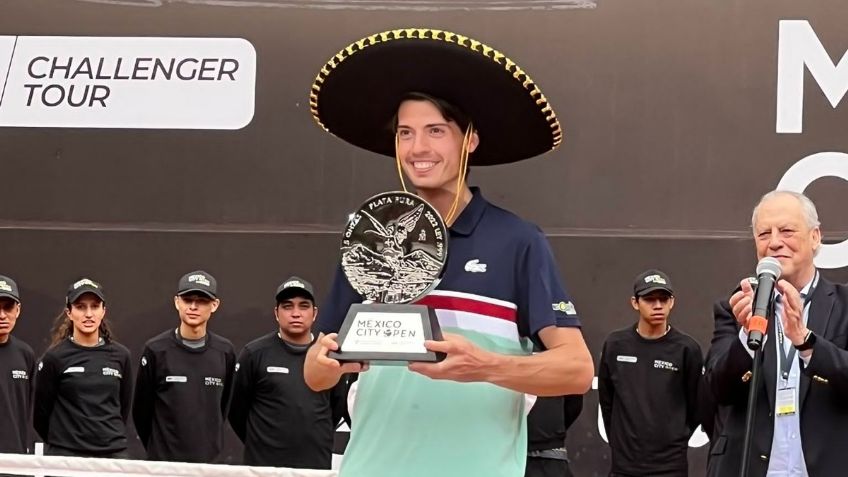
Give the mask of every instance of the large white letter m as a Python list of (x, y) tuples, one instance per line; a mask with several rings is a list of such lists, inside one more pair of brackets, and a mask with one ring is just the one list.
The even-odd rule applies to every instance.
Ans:
[(805, 65), (834, 109), (848, 91), (848, 50), (842, 57), (838, 64), (834, 65), (808, 21), (804, 20), (781, 20), (779, 24), (776, 133), (802, 133), (804, 86), (804, 69)]

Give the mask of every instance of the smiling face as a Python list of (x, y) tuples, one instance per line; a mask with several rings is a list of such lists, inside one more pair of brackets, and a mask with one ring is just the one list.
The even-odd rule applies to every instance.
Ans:
[(765, 257), (776, 257), (782, 266), (781, 278), (785, 279), (799, 289), (812, 279), (815, 272), (814, 257), (816, 251), (821, 244), (821, 233), (819, 227), (810, 227), (807, 221), (799, 199), (789, 194), (777, 194), (759, 203), (753, 225), (753, 229), (758, 261)]
[(70, 305), (66, 311), (67, 316), (73, 324), (73, 332), (75, 339), (81, 341), (79, 337), (90, 337), (95, 336), (99, 337), (99, 331), (101, 323), (105, 316), (106, 310), (105, 303), (92, 293), (85, 293)]
[[(397, 151), (404, 173), (418, 190), (422, 192), (444, 190), (455, 193), (456, 182), (460, 172), (460, 163), (464, 134), (455, 121), (446, 119), (438, 107), (429, 100), (406, 100), (399, 106), (397, 118)], [(468, 147), (469, 154), (476, 149), (479, 140), (475, 132)]]

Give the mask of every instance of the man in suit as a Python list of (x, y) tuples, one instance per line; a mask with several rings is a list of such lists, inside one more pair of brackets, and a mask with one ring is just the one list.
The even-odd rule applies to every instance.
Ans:
[[(821, 234), (815, 205), (804, 195), (786, 191), (773, 191), (763, 197), (753, 211), (752, 224), (758, 260), (768, 256), (778, 259), (782, 267), (782, 275), (775, 288), (775, 304), (770, 318), (762, 355), (761, 379), (750, 456), (749, 475), (753, 477), (845, 476), (844, 458), (848, 444), (848, 373), (848, 286), (834, 284), (823, 278), (814, 265), (814, 258), (821, 244)], [(739, 475), (743, 447), (745, 420), (753, 357), (753, 352), (747, 346), (747, 324), (751, 316), (754, 293), (750, 281), (745, 279), (731, 298), (716, 305), (714, 337), (707, 358), (705, 377), (713, 396), (724, 412), (724, 421), (712, 444), (708, 469), (708, 476)]]

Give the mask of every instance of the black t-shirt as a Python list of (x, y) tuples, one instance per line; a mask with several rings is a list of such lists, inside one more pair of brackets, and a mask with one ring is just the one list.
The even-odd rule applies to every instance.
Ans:
[(686, 476), (688, 472), (687, 452), (689, 439), (697, 426), (698, 386), (702, 372), (703, 359), (698, 342), (672, 327), (665, 336), (655, 339), (645, 339), (636, 332), (635, 325), (610, 333), (604, 345), (598, 373), (599, 397), (603, 418), (612, 453), (612, 472), (631, 476)]
[(127, 448), (126, 423), (130, 413), (133, 385), (130, 353), (126, 347), (113, 341), (94, 347), (84, 347), (67, 338), (48, 350), (39, 362), (35, 385), (34, 427), (47, 444), (85, 453), (113, 453)]
[(277, 333), (270, 333), (246, 345), (239, 356), (232, 404), (229, 416), (230, 424), (245, 445), (244, 460), (245, 465), (299, 468), (329, 469), (331, 465), (334, 431), (344, 413), (346, 390), (345, 378), (333, 389), (314, 393), (303, 380), (303, 366), (308, 346), (293, 345), (282, 340)]
[(153, 338), (146, 343), (141, 359), (133, 409), (133, 416), (136, 429), (150, 460), (161, 460), (203, 463), (212, 463), (218, 456), (222, 448), (223, 428), (231, 396), (235, 359), (234, 349), (231, 341), (209, 332), (205, 346), (193, 349), (182, 342), (175, 330), (171, 329)]
[(32, 414), (32, 396), (35, 377), (35, 359), (33, 351), (29, 345), (13, 336), (9, 336), (8, 342), (0, 343), (0, 423), (3, 423), (3, 430), (0, 434), (0, 453), (28, 453), (30, 441), (29, 432), (29, 420)]

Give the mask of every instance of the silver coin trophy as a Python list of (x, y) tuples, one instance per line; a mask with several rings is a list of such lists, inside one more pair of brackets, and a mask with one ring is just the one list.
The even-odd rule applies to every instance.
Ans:
[(340, 361), (371, 362), (436, 362), (444, 359), (444, 354), (428, 351), (424, 346), (424, 340), (441, 340), (442, 336), (435, 311), (427, 306), (413, 303), (437, 285), (446, 263), (448, 234), (447, 227), (437, 211), (419, 196), (405, 192), (385, 192), (370, 198), (351, 217), (344, 230), (341, 251), (342, 268), (353, 289), (363, 297), (363, 303), (351, 305), (338, 335), (339, 350), (328, 355)]

